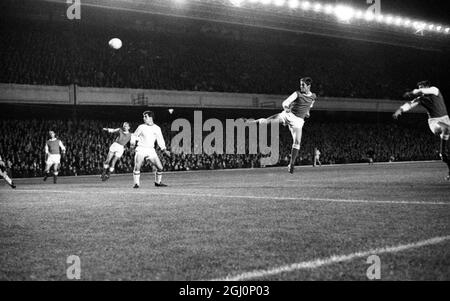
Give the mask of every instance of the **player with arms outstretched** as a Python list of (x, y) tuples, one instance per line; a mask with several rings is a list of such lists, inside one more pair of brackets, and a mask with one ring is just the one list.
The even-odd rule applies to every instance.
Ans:
[(440, 147), (440, 156), (442, 161), (448, 165), (449, 173), (445, 179), (450, 181), (450, 166), (448, 146), (448, 142), (450, 135), (450, 121), (443, 96), (438, 88), (430, 85), (432, 84), (426, 80), (425, 81), (421, 81), (417, 84), (418, 88), (404, 94), (404, 97), (415, 97), (414, 99), (404, 104), (393, 113), (393, 118), (396, 119), (404, 112), (406, 112), (419, 105), (423, 106), (427, 111), (429, 117), (428, 122), (430, 130), (436, 135), (440, 135), (441, 140)]
[(53, 181), (56, 184), (59, 171), (61, 156), (65, 154), (66, 149), (61, 140), (56, 138), (56, 133), (52, 130), (49, 131), (50, 138), (45, 145), (45, 149), (46, 163), (45, 174), (43, 180), (46, 181), (50, 174), (50, 170), (52, 166), (54, 166)]
[(267, 123), (273, 121), (280, 121), (284, 126), (288, 126), (293, 139), (290, 162), (288, 166), (288, 172), (293, 173), (294, 171), (295, 161), (299, 153), (302, 135), (302, 131), (304, 123), (304, 119), (310, 117), (310, 110), (313, 106), (317, 98), (316, 94), (311, 92), (312, 79), (309, 77), (300, 78), (300, 90), (292, 93), (288, 98), (283, 101), (282, 106), (284, 110), (283, 112), (273, 115), (267, 118), (261, 118), (250, 122), (263, 123), (261, 122)]
[(163, 166), (155, 150), (155, 141), (162, 151), (169, 157), (170, 153), (166, 148), (165, 142), (161, 131), (160, 127), (153, 123), (154, 113), (151, 111), (144, 111), (143, 116), (144, 124), (140, 125), (133, 134), (130, 142), (132, 147), (137, 143), (135, 154), (135, 163), (133, 172), (134, 186), (133, 188), (139, 188), (140, 184), (140, 172), (142, 165), (147, 159), (156, 167), (155, 176), (155, 186), (160, 187), (165, 187), (168, 185), (161, 183), (162, 177)]
[(13, 182), (11, 178), (8, 176), (7, 171), (6, 165), (4, 161), (3, 162), (1, 155), (0, 158), (0, 175), (8, 184), (11, 188), (15, 189), (16, 187), (16, 186)]
[(130, 126), (128, 122), (124, 122), (122, 128), (118, 128), (114, 129), (110, 128), (102, 128), (109, 133), (117, 133), (119, 134), (116, 139), (114, 143), (110, 146), (108, 154), (103, 166), (103, 171), (101, 177), (104, 182), (109, 179), (111, 173), (114, 171), (116, 162), (121, 158), (124, 152), (124, 148), (126, 144), (130, 142), (131, 137), (131, 133), (129, 132)]

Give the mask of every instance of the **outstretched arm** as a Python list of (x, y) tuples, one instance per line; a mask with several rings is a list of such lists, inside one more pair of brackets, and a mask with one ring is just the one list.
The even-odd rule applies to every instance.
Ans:
[(394, 112), (393, 117), (395, 119), (396, 119), (404, 112), (406, 112), (419, 105), (418, 98), (419, 100), (419, 97), (409, 102), (407, 102), (401, 106)]
[(108, 128), (103, 128), (104, 131), (108, 131), (108, 133), (115, 133), (119, 131), (121, 129), (117, 128), (116, 129)]

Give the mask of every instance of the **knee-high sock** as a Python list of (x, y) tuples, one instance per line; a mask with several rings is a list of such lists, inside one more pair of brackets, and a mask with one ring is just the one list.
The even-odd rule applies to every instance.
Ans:
[(155, 174), (155, 182), (158, 184), (160, 184), (162, 179), (162, 172), (158, 171), (156, 171)]
[(134, 183), (138, 185), (140, 185), (140, 171), (134, 171), (133, 174)]
[(290, 163), (293, 167), (295, 165), (295, 161), (298, 155), (299, 151), (299, 147), (293, 146), (291, 152), (291, 158)]

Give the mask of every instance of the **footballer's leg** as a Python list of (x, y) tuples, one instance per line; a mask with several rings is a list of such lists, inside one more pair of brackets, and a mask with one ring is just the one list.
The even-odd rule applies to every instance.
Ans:
[(55, 185), (57, 182), (57, 177), (59, 173), (59, 171), (60, 163), (55, 163), (54, 166), (53, 182)]
[(117, 162), (120, 158), (120, 156), (119, 158), (116, 154), (112, 159), (111, 164), (109, 168), (108, 173), (109, 174), (113, 173), (115, 169), (115, 166)]
[(269, 123), (276, 120), (281, 121), (281, 119), (280, 114), (282, 113), (279, 113), (275, 114), (266, 118), (261, 118), (254, 120), (245, 119), (246, 122), (249, 123)]
[(107, 180), (107, 174), (109, 167), (110, 169), (110, 164), (109, 164), (114, 155), (114, 153), (110, 151), (109, 150), (106, 160), (104, 162), (103, 167), (103, 171), (101, 177), (103, 181)]
[(162, 180), (163, 165), (162, 164), (158, 156), (152, 156), (150, 159), (151, 163), (156, 167), (155, 176), (155, 186), (160, 187), (167, 187), (167, 185), (161, 182)]
[(48, 163), (47, 161), (46, 166), (44, 172), (44, 176), (43, 181), (46, 181), (50, 174), (50, 169), (53, 164), (52, 163)]
[(135, 153), (135, 158), (133, 174), (134, 185), (133, 188), (139, 188), (140, 184), (140, 171), (143, 163), (146, 157), (138, 152)]
[(0, 174), (3, 178), (8, 184), (8, 185), (14, 189), (16, 188), (16, 186), (13, 182), (12, 180), (8, 175), (5, 169), (5, 171), (0, 170)]
[(290, 162), (288, 166), (288, 171), (293, 174), (294, 170), (295, 162), (299, 152), (302, 134), (302, 128), (300, 127), (291, 127), (290, 129), (292, 134), (293, 140), (292, 148), (291, 153), (291, 157)]
[(440, 147), (440, 157), (443, 162), (446, 163), (449, 171), (448, 175), (444, 178), (447, 180), (450, 180), (450, 166), (449, 153), (448, 146), (450, 135), (450, 129), (447, 127), (442, 127), (442, 132), (440, 136), (441, 140)]

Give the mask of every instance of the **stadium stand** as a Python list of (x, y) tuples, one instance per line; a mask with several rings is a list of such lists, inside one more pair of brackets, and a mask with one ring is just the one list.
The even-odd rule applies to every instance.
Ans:
[[(101, 174), (103, 161), (115, 136), (102, 131), (102, 127), (120, 127), (121, 121), (81, 120), (20, 120), (2, 119), (0, 123), (2, 130), (0, 137), (0, 152), (15, 177), (27, 177), (42, 176), (44, 167), (44, 147), (48, 129), (54, 129), (67, 148), (66, 157), (62, 160), (61, 175)], [(381, 124), (377, 125), (347, 122), (312, 122), (306, 124), (298, 164), (312, 164), (312, 154), (314, 147), (318, 147), (322, 153), (321, 159), (323, 164), (332, 164), (366, 162), (366, 150), (374, 149), (376, 162), (388, 162), (392, 155), (396, 161), (437, 159), (438, 144), (434, 137), (428, 133), (426, 128), (392, 124)], [(217, 154), (209, 155), (203, 154), (173, 154), (170, 158), (161, 156), (166, 171), (188, 170), (243, 168), (260, 167), (261, 154), (255, 155), (247, 154), (243, 155)], [(285, 128), (280, 128), (280, 157), (278, 165), (287, 165), (291, 146), (291, 136)], [(117, 165), (116, 173), (130, 173), (133, 167), (133, 157), (128, 149)], [(170, 124), (162, 122), (161, 127), (168, 147), (172, 138), (177, 132), (170, 132)]]

